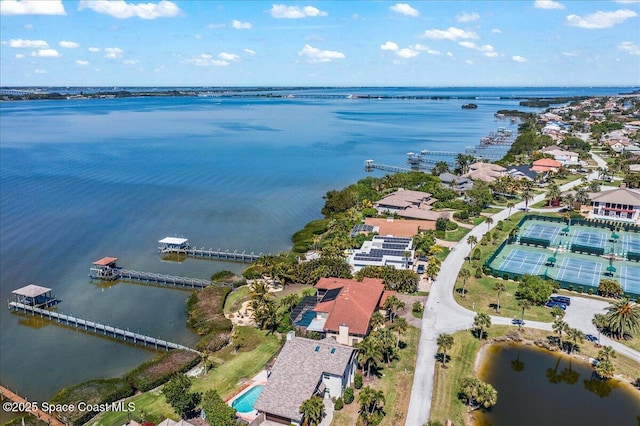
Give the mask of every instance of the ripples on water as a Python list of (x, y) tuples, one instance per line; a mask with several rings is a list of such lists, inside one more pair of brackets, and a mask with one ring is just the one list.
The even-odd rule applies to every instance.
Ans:
[[(8, 299), (12, 290), (30, 283), (51, 287), (62, 301), (58, 310), (193, 345), (197, 338), (184, 327), (187, 292), (124, 283), (105, 287), (90, 282), (87, 276), (90, 263), (104, 256), (118, 256), (120, 265), (131, 269), (204, 278), (221, 269), (242, 270), (241, 265), (189, 259), (183, 262), (163, 262), (156, 252), (156, 241), (166, 236), (186, 236), (197, 246), (275, 253), (290, 248), (290, 235), (307, 222), (320, 216), (323, 195), (330, 189), (340, 188), (364, 176), (363, 160), (371, 158), (384, 163), (404, 165), (406, 152), (427, 149), (462, 150), (502, 124), (493, 119), (495, 110), (517, 108), (517, 100), (478, 99), (478, 110), (468, 111), (460, 109), (465, 100), (436, 101), (319, 99), (197, 98), (131, 98), (121, 99), (20, 102), (1, 102), (0, 139), (0, 297)], [(94, 378), (118, 376), (153, 355), (148, 352), (49, 324), (34, 325), (28, 320), (1, 309), (0, 372), (3, 383), (36, 401), (49, 397), (59, 387)], [(415, 89), (375, 89), (387, 93), (420, 93)], [(481, 96), (497, 90), (478, 89)], [(337, 89), (342, 93), (352, 93), (355, 89)]]

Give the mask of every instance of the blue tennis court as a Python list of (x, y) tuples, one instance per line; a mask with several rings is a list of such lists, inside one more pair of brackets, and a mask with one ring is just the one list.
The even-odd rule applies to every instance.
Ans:
[(607, 237), (607, 234), (599, 231), (593, 230), (589, 230), (577, 229), (574, 234), (572, 239), (572, 243), (577, 245), (603, 248), (605, 245)]
[(552, 241), (559, 233), (561, 228), (557, 226), (540, 224), (538, 223), (533, 223), (519, 234), (523, 237), (547, 240)]
[(625, 265), (620, 268), (620, 284), (623, 290), (623, 291), (636, 294), (640, 294), (640, 267), (632, 266), (627, 266)]
[(543, 253), (537, 253), (518, 249), (514, 249), (504, 258), (501, 264), (498, 268), (500, 270), (517, 274), (523, 274), (537, 275), (541, 267), (546, 261), (546, 255)]
[(636, 235), (629, 234), (625, 234), (622, 241), (623, 251), (627, 252), (631, 251), (632, 252), (640, 253), (640, 236)]
[(587, 285), (597, 287), (599, 283), (602, 265), (600, 262), (582, 259), (570, 258), (567, 257), (563, 259), (558, 268), (558, 273), (555, 279), (583, 285)]

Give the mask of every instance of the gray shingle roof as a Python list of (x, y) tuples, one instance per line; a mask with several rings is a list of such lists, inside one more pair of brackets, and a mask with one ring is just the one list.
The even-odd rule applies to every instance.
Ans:
[(635, 191), (625, 188), (620, 188), (607, 191), (603, 191), (599, 193), (595, 193), (591, 195), (591, 200), (595, 202), (606, 203), (624, 204), (631, 205), (640, 205), (640, 192)]
[(258, 398), (254, 406), (256, 410), (301, 421), (300, 406), (304, 400), (309, 399), (322, 379), (323, 372), (329, 373), (333, 375), (342, 376), (345, 372), (355, 351), (352, 347), (341, 345), (332, 340), (326, 339), (321, 341), (297, 337), (286, 341), (272, 369), (267, 383)]

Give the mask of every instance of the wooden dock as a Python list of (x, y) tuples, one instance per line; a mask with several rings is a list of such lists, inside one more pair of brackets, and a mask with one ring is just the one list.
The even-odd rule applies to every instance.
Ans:
[[(221, 283), (215, 283), (209, 280), (160, 274), (154, 273), (122, 269), (117, 269), (115, 272), (115, 279), (121, 279), (168, 285), (186, 287), (196, 289), (201, 289), (211, 285), (225, 285)], [(100, 278), (98, 277), (92, 276), (92, 278)]]
[(18, 404), (23, 407), (30, 407), (26, 412), (34, 416), (38, 419), (52, 426), (65, 426), (65, 423), (62, 422), (55, 417), (37, 408), (35, 403), (31, 403), (25, 398), (24, 398), (5, 387), (0, 385), (0, 392), (3, 398), (6, 398), (11, 401)]
[(72, 326), (78, 329), (100, 335), (111, 337), (117, 340), (131, 342), (138, 345), (142, 345), (155, 348), (168, 350), (173, 349), (180, 349), (200, 353), (194, 349), (175, 343), (134, 332), (84, 319), (61, 313), (51, 311), (20, 303), (10, 301), (8, 304), (9, 309), (17, 312), (33, 314), (68, 326)]
[(263, 253), (256, 254), (255, 252), (247, 253), (245, 251), (239, 252), (236, 250), (232, 252), (228, 250), (223, 250), (219, 248), (215, 250), (211, 248), (207, 249), (203, 247), (199, 248), (195, 247), (195, 248), (190, 247), (186, 248), (170, 248), (164, 247), (159, 249), (160, 254), (183, 254), (187, 256), (217, 260), (250, 263), (255, 261), (263, 256)]
[(388, 171), (398, 173), (402, 173), (411, 172), (412, 170), (411, 168), (395, 166), (391, 165), (379, 164), (373, 162), (373, 160), (367, 160), (365, 163), (365, 171), (370, 172), (375, 169), (384, 171)]

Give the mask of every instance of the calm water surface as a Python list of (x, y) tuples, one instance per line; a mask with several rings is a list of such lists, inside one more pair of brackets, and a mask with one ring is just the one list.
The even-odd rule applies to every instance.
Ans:
[[(9, 299), (12, 290), (30, 283), (51, 287), (62, 302), (57, 310), (190, 345), (198, 339), (184, 326), (187, 292), (125, 283), (105, 287), (89, 281), (87, 274), (92, 262), (104, 256), (118, 257), (120, 266), (138, 270), (204, 278), (223, 268), (241, 272), (243, 265), (190, 259), (181, 263), (163, 262), (156, 252), (156, 241), (166, 236), (184, 236), (197, 246), (275, 253), (291, 248), (290, 236), (307, 222), (320, 217), (323, 195), (365, 176), (363, 161), (370, 158), (382, 163), (404, 165), (406, 152), (424, 149), (462, 151), (499, 126), (510, 126), (508, 122), (496, 122), (493, 115), (498, 109), (518, 109), (518, 100), (501, 100), (498, 96), (613, 94), (629, 89), (512, 89), (375, 89), (316, 89), (308, 93), (345, 94), (344, 99), (183, 98), (145, 98), (16, 102), (0, 102), (0, 298)], [(50, 398), (57, 388), (81, 381), (118, 376), (153, 356), (153, 352), (88, 335), (47, 322), (40, 322), (0, 309), (0, 382), (35, 401)], [(478, 110), (461, 110), (470, 99), (430, 100), (366, 100), (346, 99), (346, 93), (372, 93), (376, 94), (477, 96)]]
[(587, 363), (579, 362), (565, 354), (555, 353), (540, 349), (521, 345), (493, 345), (488, 348), (480, 373), (480, 379), (491, 384), (498, 390), (498, 402), (489, 412), (475, 412), (476, 426), (528, 426), (551, 425), (574, 426), (637, 426), (640, 419), (640, 392), (628, 384), (614, 380), (602, 381), (593, 376), (593, 370)]

